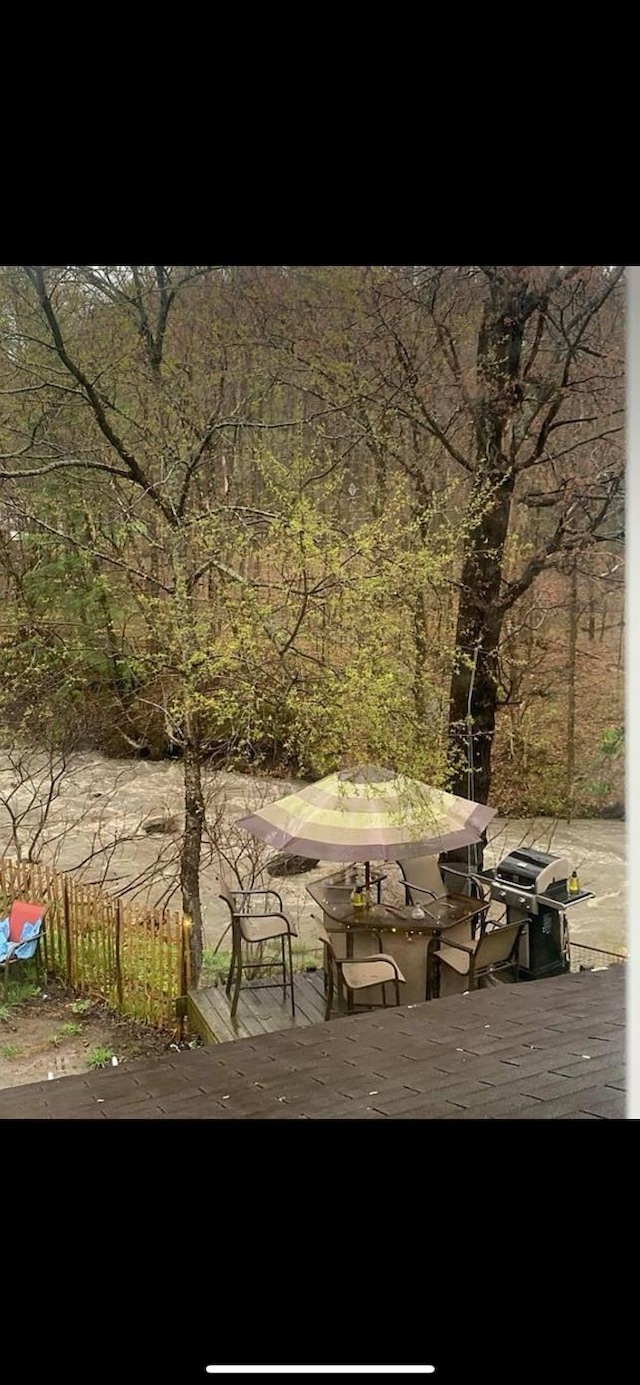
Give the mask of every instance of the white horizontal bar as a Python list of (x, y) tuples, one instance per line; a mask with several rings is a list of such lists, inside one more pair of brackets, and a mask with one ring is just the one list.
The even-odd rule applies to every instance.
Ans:
[(287, 1365), (283, 1366), (265, 1365), (256, 1366), (220, 1365), (206, 1365), (206, 1372), (212, 1374), (258, 1375), (281, 1374), (329, 1375), (336, 1374), (381, 1374), (386, 1375), (435, 1373), (434, 1365), (397, 1365), (391, 1366), (361, 1365), (357, 1366), (349, 1365), (326, 1366), (306, 1365)]

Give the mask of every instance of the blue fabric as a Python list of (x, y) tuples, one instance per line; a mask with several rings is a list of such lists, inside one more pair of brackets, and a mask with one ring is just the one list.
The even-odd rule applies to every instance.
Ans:
[(34, 922), (25, 922), (22, 929), (19, 941), (15, 950), (15, 957), (20, 960), (27, 960), (34, 956), (37, 948), (37, 941), (42, 925), (42, 917)]
[(9, 949), (8, 938), (9, 940), (9, 919), (8, 917), (0, 921), (0, 962), (2, 962), (7, 956)]

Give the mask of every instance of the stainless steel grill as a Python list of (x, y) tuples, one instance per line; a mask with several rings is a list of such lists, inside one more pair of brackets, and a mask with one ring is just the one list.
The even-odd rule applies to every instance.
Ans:
[(519, 963), (523, 979), (537, 979), (569, 970), (569, 942), (565, 910), (574, 904), (593, 897), (592, 893), (581, 889), (570, 894), (568, 887), (570, 867), (566, 858), (549, 855), (530, 848), (519, 848), (506, 855), (495, 869), (479, 872), (479, 878), (489, 885), (492, 899), (505, 906), (508, 923), (526, 920), (528, 925), (523, 931), (520, 947)]
[(568, 893), (569, 864), (566, 858), (556, 857), (529, 848), (514, 850), (501, 861), (494, 871), (482, 872), (482, 876), (490, 885), (492, 897), (508, 907), (516, 908), (528, 914), (538, 914), (542, 899), (552, 901), (556, 908), (561, 908), (575, 898)]

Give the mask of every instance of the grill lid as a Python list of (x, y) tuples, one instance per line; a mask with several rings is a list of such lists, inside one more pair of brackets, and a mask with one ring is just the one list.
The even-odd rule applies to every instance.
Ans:
[(569, 869), (567, 860), (530, 848), (514, 849), (496, 867), (495, 878), (505, 884), (536, 893), (543, 893), (551, 884), (568, 879)]

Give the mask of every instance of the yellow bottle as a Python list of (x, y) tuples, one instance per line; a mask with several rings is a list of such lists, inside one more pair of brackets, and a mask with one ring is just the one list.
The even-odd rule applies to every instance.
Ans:
[(574, 870), (569, 880), (568, 889), (569, 894), (577, 894), (580, 890), (580, 883), (576, 871)]

